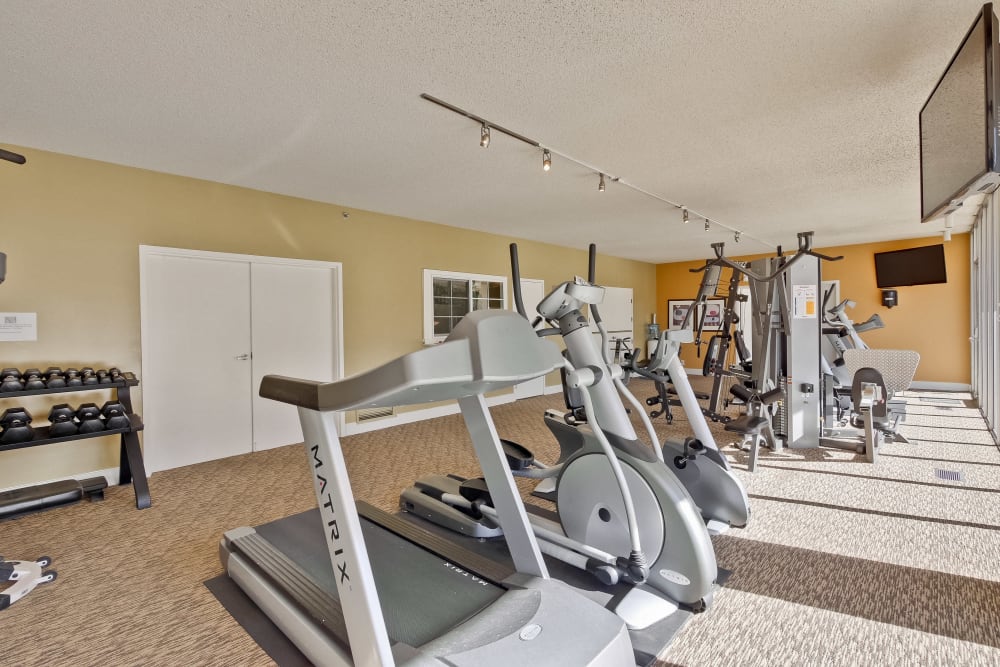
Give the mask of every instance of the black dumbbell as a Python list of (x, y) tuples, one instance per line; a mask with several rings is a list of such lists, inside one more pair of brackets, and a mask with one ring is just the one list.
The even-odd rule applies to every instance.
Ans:
[(0, 373), (0, 392), (14, 392), (23, 390), (23, 383), (21, 379), (21, 374), (19, 370), (15, 368), (4, 368)]
[(49, 414), (48, 418), (51, 424), (49, 431), (50, 437), (62, 437), (76, 434), (78, 431), (78, 427), (75, 421), (75, 411), (67, 404), (60, 404), (52, 407)]
[(107, 370), (112, 382), (121, 382), (125, 380), (125, 379), (120, 370), (116, 367), (113, 367)]
[(73, 368), (69, 368), (65, 370), (66, 386), (69, 387), (81, 386), (83, 383), (79, 370)]
[(126, 428), (130, 428), (130, 421), (123, 404), (118, 401), (107, 401), (102, 407), (101, 412), (105, 420), (105, 427), (110, 430)]
[(100, 431), (105, 429), (105, 425), (101, 417), (101, 412), (95, 403), (86, 403), (79, 406), (76, 412), (76, 416), (79, 421), (79, 433), (88, 433)]
[(97, 374), (99, 384), (109, 384), (113, 381), (107, 370), (102, 369), (97, 371), (96, 376)]
[(32, 390), (36, 390), (45, 389), (45, 384), (42, 378), (42, 374), (40, 370), (36, 368), (26, 369), (23, 375), (24, 381), (24, 389), (29, 391)]
[(93, 368), (87, 367), (81, 369), (81, 377), (83, 385), (95, 385), (99, 383), (99, 381), (95, 373)]
[(32, 420), (30, 413), (22, 407), (15, 407), (5, 410), (0, 417), (0, 443), (7, 444), (26, 442), (32, 440), (34, 436), (34, 431), (30, 424)]
[(44, 374), (46, 387), (51, 389), (58, 388), (62, 388), (66, 387), (66, 381), (61, 368), (57, 367), (49, 367)]

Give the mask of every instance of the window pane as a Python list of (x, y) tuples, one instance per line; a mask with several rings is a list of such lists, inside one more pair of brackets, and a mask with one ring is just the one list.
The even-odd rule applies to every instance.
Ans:
[(480, 310), (488, 308), (488, 300), (484, 298), (474, 298), (474, 303), (473, 310)]
[(489, 293), (488, 295), (490, 299), (503, 299), (503, 287), (502, 283), (496, 282), (490, 282), (489, 285)]
[(488, 297), (489, 283), (485, 281), (472, 281), (472, 296), (475, 298), (483, 298)]
[(462, 317), (469, 312), (469, 302), (467, 298), (463, 298), (459, 299), (453, 299), (451, 305), (451, 310), (450, 314), (454, 317)]
[(434, 300), (434, 317), (447, 316), (451, 314), (451, 298), (435, 297)]
[(451, 280), (451, 297), (466, 298), (468, 297), (468, 281), (462, 280)]
[(491, 309), (503, 309), (503, 303), (502, 299), (496, 299), (490, 298), (488, 308)]
[(451, 285), (451, 280), (440, 278), (433, 278), (433, 295), (436, 297), (446, 297), (450, 295)]
[(450, 333), (452, 328), (452, 319), (448, 317), (440, 317), (434, 319), (434, 335), (446, 335)]

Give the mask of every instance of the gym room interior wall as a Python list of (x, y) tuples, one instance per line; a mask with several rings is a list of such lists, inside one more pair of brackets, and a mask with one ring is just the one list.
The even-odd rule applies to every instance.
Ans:
[[(941, 236), (876, 243), (820, 248), (819, 252), (833, 256), (844, 255), (844, 260), (822, 263), (823, 280), (840, 280), (840, 299), (853, 299), (857, 305), (846, 314), (854, 321), (863, 321), (876, 311), (885, 322), (885, 328), (864, 333), (865, 341), (874, 348), (916, 350), (922, 355), (915, 379), (919, 381), (969, 384), (971, 378), (970, 359), (970, 239), (968, 234), (955, 234), (950, 242), (944, 244), (948, 283), (898, 288), (899, 305), (890, 309), (881, 305), (881, 294), (876, 285), (874, 257), (876, 253), (941, 243)], [(690, 299), (696, 294), (702, 274), (690, 273), (689, 269), (704, 265), (704, 261), (661, 264), (657, 266), (657, 288), (656, 309), (658, 322), (667, 322), (667, 300), (672, 299)], [(685, 345), (681, 356), (688, 368), (701, 368), (704, 358), (698, 358), (693, 345)], [(730, 271), (723, 269), (723, 281), (728, 279)], [(764, 255), (753, 255), (741, 259), (755, 259)]]
[[(0, 290), (0, 312), (38, 312), (38, 342), (2, 343), (2, 366), (89, 365), (96, 367), (114, 365), (142, 376), (140, 348), (138, 246), (142, 244), (258, 255), (343, 262), (345, 373), (352, 375), (422, 346), (422, 272), (424, 268), (509, 276), (508, 243), (518, 240), (523, 277), (545, 280), (546, 289), (586, 271), (587, 252), (489, 234), (26, 148), (8, 147), (27, 156), (24, 167), (0, 163), (0, 196), (4, 234), (1, 249), (8, 254), (8, 278)], [(117, 467), (118, 445), (114, 438), (101, 438), (0, 453), (0, 489)], [(636, 335), (643, 335), (643, 315), (655, 308), (655, 265), (601, 255), (597, 265), (602, 283), (634, 289)], [(47, 408), (35, 414), (42, 424)], [(558, 374), (546, 381), (558, 385)], [(136, 409), (141, 415), (141, 394)]]

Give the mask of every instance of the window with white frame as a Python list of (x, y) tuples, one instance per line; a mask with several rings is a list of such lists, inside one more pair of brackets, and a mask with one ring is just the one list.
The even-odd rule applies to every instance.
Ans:
[(507, 309), (507, 277), (501, 276), (474, 274), (425, 269), (423, 279), (424, 309), (424, 344), (433, 344), (444, 340), (462, 317), (474, 310), (491, 309)]

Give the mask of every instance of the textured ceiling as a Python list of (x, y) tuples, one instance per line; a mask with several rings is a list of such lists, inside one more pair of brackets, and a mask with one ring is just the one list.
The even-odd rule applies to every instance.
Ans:
[[(577, 247), (595, 241), (604, 253), (655, 262), (706, 257), (709, 242), (725, 240), (733, 254), (794, 245), (796, 231), (815, 230), (818, 246), (925, 236), (943, 229), (943, 222), (919, 224), (918, 112), (982, 4), (979, 0), (751, 0), (612, 2), (376, 2), (100, 1), (81, 3), (5, 0), (0, 3), (0, 143), (28, 146), (392, 214)], [(684, 226), (676, 209), (612, 182), (599, 194), (596, 175), (555, 155), (550, 173), (542, 173), (540, 151), (495, 132), (489, 149), (479, 148), (479, 126), (419, 98), (425, 91), (744, 233), (740, 246), (719, 226), (706, 234), (700, 218)]]

